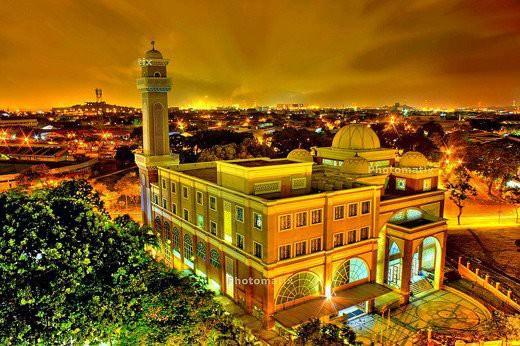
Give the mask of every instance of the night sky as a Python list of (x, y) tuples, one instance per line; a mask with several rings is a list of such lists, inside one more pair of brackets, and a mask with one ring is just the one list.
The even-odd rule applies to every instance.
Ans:
[(128, 105), (139, 105), (139, 95), (134, 84), (138, 73), (137, 60), (149, 47), (149, 40), (155, 39), (157, 48), (170, 59), (169, 72), (174, 84), (169, 103), (179, 106), (206, 106), (238, 104), (244, 106), (283, 103), (305, 103), (311, 105), (379, 105), (399, 102), (422, 107), (449, 107), (499, 104), (510, 105), (515, 98), (520, 104), (520, 1), (392, 0), (285, 1), (221, 0), (210, 1), (178, 0), (161, 1), (79, 0), (2, 0), (0, 7), (0, 108), (36, 109), (75, 104), (94, 99), (94, 87), (102, 88), (107, 102)]

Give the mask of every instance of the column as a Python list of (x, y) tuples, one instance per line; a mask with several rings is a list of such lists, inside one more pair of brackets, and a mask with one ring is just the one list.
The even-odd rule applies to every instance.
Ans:
[(404, 245), (402, 261), (401, 285), (402, 303), (405, 304), (409, 303), (410, 291), (411, 271), (413, 256), (413, 241), (409, 240), (405, 240)]

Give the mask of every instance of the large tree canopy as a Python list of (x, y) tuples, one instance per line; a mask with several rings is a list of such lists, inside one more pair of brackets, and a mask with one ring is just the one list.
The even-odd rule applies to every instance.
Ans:
[(153, 261), (145, 250), (145, 245), (154, 246), (154, 236), (127, 217), (112, 220), (103, 210), (97, 194), (84, 182), (68, 181), (53, 189), (40, 190), (31, 194), (16, 191), (0, 194), (0, 323), (0, 344), (33, 344), (41, 342), (52, 344), (110, 341), (129, 339), (163, 343), (170, 336), (189, 344), (193, 342), (192, 330), (199, 329), (198, 338), (221, 337), (223, 310), (212, 300), (213, 294), (192, 276), (183, 277)]

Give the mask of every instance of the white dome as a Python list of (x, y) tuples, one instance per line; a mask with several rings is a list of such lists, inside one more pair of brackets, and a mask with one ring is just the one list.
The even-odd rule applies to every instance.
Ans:
[(333, 139), (332, 148), (358, 150), (363, 150), (380, 149), (380, 142), (376, 133), (369, 127), (362, 124), (351, 124), (341, 128), (336, 134)]
[(304, 149), (294, 149), (287, 155), (287, 159), (298, 161), (311, 162), (313, 162), (313, 158), (310, 152)]

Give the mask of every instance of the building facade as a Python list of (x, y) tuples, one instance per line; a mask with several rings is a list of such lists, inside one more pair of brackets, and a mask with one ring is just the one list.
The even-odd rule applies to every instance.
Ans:
[[(261, 158), (188, 164), (171, 162), (155, 164), (156, 173), (153, 180), (142, 180), (142, 186), (150, 198), (142, 208), (148, 214), (161, 244), (160, 256), (166, 263), (180, 270), (190, 270), (207, 280), (209, 287), (232, 298), (252, 314), (263, 319), (268, 327), (292, 328), (313, 317), (329, 318), (345, 314), (350, 317), (370, 311), (378, 297), (388, 294), (398, 296), (401, 303), (409, 302), (410, 295), (440, 288), (442, 284), (447, 224), (443, 218), (444, 192), (437, 189), (438, 173), (420, 153), (411, 152), (397, 158), (394, 150), (381, 148), (376, 134), (365, 125), (353, 124), (339, 130), (330, 148), (313, 148), (312, 153), (301, 149), (294, 150), (284, 159)], [(161, 134), (164, 129), (153, 128)]]

